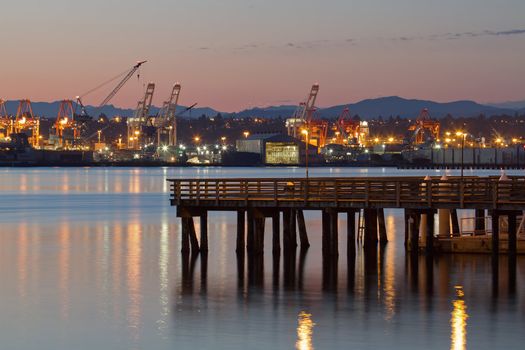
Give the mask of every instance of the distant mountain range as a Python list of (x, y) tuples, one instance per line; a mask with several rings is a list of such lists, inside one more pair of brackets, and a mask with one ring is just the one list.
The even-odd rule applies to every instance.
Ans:
[[(103, 113), (110, 118), (117, 116), (123, 116), (128, 117), (134, 115), (134, 109), (121, 108), (111, 105), (107, 105), (99, 109), (99, 108), (92, 106), (86, 106), (87, 113), (92, 116), (97, 116)], [(31, 102), (34, 115), (53, 118), (57, 115), (60, 103), (60, 101), (53, 102)], [(218, 112), (210, 108), (204, 107), (194, 107), (193, 109), (184, 113), (183, 116), (188, 117), (198, 117), (202, 115), (211, 116), (215, 116)], [(18, 101), (7, 101), (6, 106), (7, 112), (12, 115), (16, 114), (18, 106)], [(187, 107), (183, 106), (178, 106), (175, 113), (182, 113)], [(152, 105), (151, 112), (152, 115), (158, 113), (159, 108)], [(76, 113), (80, 113), (80, 107), (78, 106)]]
[[(516, 102), (506, 103), (498, 105), (485, 105), (470, 101), (460, 101), (441, 103), (432, 101), (409, 99), (394, 96), (363, 100), (353, 104), (341, 105), (318, 109), (317, 115), (322, 118), (334, 118), (340, 114), (345, 107), (349, 107), (352, 115), (358, 115), (364, 119), (370, 119), (380, 117), (386, 118), (399, 116), (403, 118), (415, 118), (423, 108), (428, 108), (431, 115), (436, 118), (441, 118), (449, 114), (455, 117), (469, 117), (483, 114), (487, 116), (504, 114), (511, 115), (517, 113), (525, 113), (525, 108)], [(272, 118), (281, 117), (286, 118), (292, 116), (297, 106), (283, 105), (263, 108), (253, 108), (234, 113), (220, 112), (223, 116), (248, 117), (259, 117)], [(100, 109), (92, 106), (86, 106), (89, 115), (97, 116), (103, 113), (110, 118), (116, 116), (133, 116), (134, 109), (119, 108), (112, 105), (107, 105)], [(36, 115), (50, 117), (56, 116), (60, 102), (32, 102), (33, 111)], [(219, 111), (206, 107), (196, 107), (183, 115), (187, 117), (196, 118), (202, 115), (211, 116), (217, 115)], [(16, 114), (18, 101), (7, 101), (7, 108), (9, 114)], [(158, 107), (152, 107), (151, 114), (158, 113)], [(179, 106), (176, 113), (181, 113), (186, 107)]]

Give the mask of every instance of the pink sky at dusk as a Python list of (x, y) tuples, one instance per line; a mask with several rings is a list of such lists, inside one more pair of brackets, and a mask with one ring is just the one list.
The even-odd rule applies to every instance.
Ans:
[[(136, 60), (147, 59), (139, 80), (134, 76), (111, 103), (123, 107), (134, 107), (148, 81), (158, 84), (153, 104), (160, 105), (168, 96), (171, 85), (178, 80), (182, 83), (181, 103), (207, 106), (223, 111), (234, 111), (250, 107), (297, 103), (304, 98), (313, 82), (320, 83), (318, 106), (326, 106), (391, 95), (440, 101), (470, 99), (480, 102), (525, 100), (525, 65), (522, 60), (525, 53), (525, 1), (499, 1), (477, 0), (426, 2), (411, 0), (339, 1), (250, 1), (230, 0), (219, 2), (211, 1), (93, 1), (73, 4), (69, 1), (51, 0), (44, 5), (33, 0), (25, 0), (2, 7), (10, 13), (25, 13), (24, 26), (20, 26), (20, 17), (7, 15), (0, 36), (4, 53), (0, 70), (0, 98), (9, 99), (29, 98), (34, 101), (48, 101), (71, 98), (88, 90), (133, 65)], [(85, 103), (96, 105), (111, 89), (111, 84), (99, 92), (85, 97)]]

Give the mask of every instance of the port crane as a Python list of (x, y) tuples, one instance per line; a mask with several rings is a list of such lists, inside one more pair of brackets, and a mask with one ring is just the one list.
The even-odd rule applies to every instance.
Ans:
[(286, 124), (288, 135), (292, 136), (296, 138), (301, 138), (301, 131), (305, 125), (311, 118), (315, 111), (315, 103), (319, 90), (319, 84), (315, 83), (312, 87), (309, 93), (304, 101), (300, 103), (298, 107), (295, 111), (292, 117), (287, 119)]
[(429, 140), (438, 140), (440, 136), (440, 125), (439, 121), (432, 119), (430, 115), (429, 110), (426, 108), (421, 111), (414, 124), (410, 125), (408, 130), (414, 132), (413, 137), (413, 142), (416, 144), (420, 144), (424, 143)]
[[(138, 61), (135, 65), (123, 72), (95, 87), (81, 95), (76, 97), (76, 105), (81, 108), (80, 114), (77, 114), (75, 108), (75, 113), (77, 122), (84, 123), (91, 119), (88, 115), (85, 106), (82, 101), (83, 98), (89, 94), (118, 79), (118, 78), (122, 78), (112, 91), (107, 95), (104, 99), (95, 109), (98, 110), (106, 105), (118, 92), (125, 84), (139, 69), (143, 64), (147, 62), (146, 60), (141, 60), (143, 61)], [(102, 131), (109, 127), (109, 125), (86, 137), (80, 139), (84, 142), (92, 138), (97, 135)], [(77, 124), (77, 128), (80, 134), (81, 125)]]
[(149, 117), (149, 111), (151, 107), (153, 95), (155, 88), (155, 84), (150, 82), (147, 86), (143, 99), (138, 101), (136, 110), (134, 116), (128, 119), (128, 149), (139, 149), (149, 143), (152, 137), (150, 129), (154, 129), (154, 125), (148, 125)]
[(157, 146), (161, 146), (161, 136), (164, 132), (168, 134), (168, 139), (167, 146), (175, 146), (177, 141), (177, 124), (175, 112), (177, 107), (181, 89), (181, 83), (175, 83), (172, 88), (170, 96), (168, 100), (163, 102), (162, 108), (161, 108), (155, 121), (157, 129)]
[(349, 108), (345, 107), (339, 116), (336, 123), (335, 128), (336, 132), (335, 143), (342, 145), (346, 145), (359, 140), (360, 132), (360, 122), (352, 119)]
[(13, 126), (13, 122), (11, 118), (9, 116), (7, 112), (6, 106), (6, 102), (2, 99), (0, 99), (0, 132), (2, 132), (4, 138), (10, 137), (9, 136), (12, 131)]
[(79, 96), (76, 96), (76, 100), (77, 104), (81, 107), (81, 115), (87, 116), (87, 112), (82, 100), (86, 96), (108, 84), (123, 76), (123, 77), (110, 93), (107, 95), (97, 107), (98, 110), (108, 104), (111, 100), (118, 92), (143, 64), (148, 61), (144, 60), (143, 61), (139, 61), (133, 66), (129, 69), (108, 80)]
[(75, 115), (72, 100), (63, 100), (60, 102), (58, 114), (54, 125), (55, 133), (59, 143), (59, 147), (64, 147), (66, 144), (66, 137), (65, 133), (69, 130), (71, 131), (71, 135), (69, 135), (73, 142), (79, 138), (79, 126), (75, 119)]
[(40, 138), (39, 129), (40, 123), (39, 118), (34, 116), (32, 109), (31, 102), (29, 99), (23, 99), (19, 101), (19, 102), (13, 128), (15, 133), (25, 133), (30, 130), (30, 135), (29, 140), (30, 144), (34, 147), (38, 147)]

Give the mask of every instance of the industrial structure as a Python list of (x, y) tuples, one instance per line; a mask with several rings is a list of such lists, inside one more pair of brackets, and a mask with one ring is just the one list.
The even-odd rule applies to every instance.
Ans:
[(177, 107), (181, 89), (180, 83), (173, 84), (173, 87), (169, 99), (164, 101), (157, 118), (155, 118), (155, 125), (157, 128), (157, 146), (163, 144), (169, 146), (176, 146), (177, 142), (177, 127), (175, 111)]
[(75, 119), (73, 104), (73, 100), (63, 100), (60, 102), (58, 114), (54, 126), (55, 135), (57, 142), (57, 146), (61, 148), (66, 148), (69, 146), (73, 146), (80, 136), (79, 130), (79, 126)]
[(409, 127), (409, 131), (413, 131), (412, 143), (417, 144), (422, 144), (430, 141), (431, 142), (439, 140), (440, 136), (440, 125), (439, 121), (432, 119), (427, 108), (426, 108), (421, 111), (414, 124)]
[(151, 107), (153, 95), (155, 87), (155, 83), (148, 83), (143, 99), (138, 101), (136, 110), (134, 116), (128, 119), (128, 149), (138, 150), (150, 143), (155, 136), (156, 136), (154, 130), (152, 133), (152, 122), (149, 117), (149, 112)]
[(40, 121), (38, 117), (34, 116), (32, 109), (31, 102), (29, 99), (24, 99), (19, 101), (19, 103), (16, 115), (14, 122), (13, 133), (24, 133), (28, 135), (29, 143), (34, 147), (38, 147), (40, 139)]
[(13, 127), (13, 123), (12, 119), (8, 115), (4, 100), (0, 98), (0, 137), (3, 138), (8, 138), (11, 132)]

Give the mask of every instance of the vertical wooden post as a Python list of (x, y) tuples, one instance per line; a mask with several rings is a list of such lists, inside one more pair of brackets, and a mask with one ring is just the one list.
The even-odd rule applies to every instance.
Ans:
[(323, 255), (328, 255), (330, 252), (330, 217), (329, 213), (325, 210), (322, 210), (322, 249)]
[(253, 209), (248, 209), (247, 212), (247, 249), (248, 253), (252, 253), (254, 248), (254, 220)]
[(187, 220), (189, 228), (189, 233), (191, 246), (192, 254), (197, 254), (199, 251), (199, 243), (196, 234), (193, 217), (188, 217)]
[(485, 224), (485, 210), (483, 209), (475, 209), (475, 234), (485, 234), (485, 229), (486, 231)]
[(188, 218), (186, 217), (182, 217), (181, 220), (181, 252), (185, 254), (189, 253), (190, 249), (189, 232)]
[(245, 227), (245, 211), (241, 210), (237, 210), (237, 238), (236, 251), (237, 253), (242, 252), (244, 251), (245, 247), (245, 236), (246, 232)]
[(378, 237), (377, 226), (377, 213), (376, 209), (364, 209), (365, 226), (364, 243), (363, 245), (365, 249), (372, 248), (370, 249), (375, 249), (378, 240), (377, 235)]
[(355, 256), (356, 252), (356, 231), (355, 224), (356, 226), (355, 215), (355, 211), (348, 211), (347, 214), (347, 253), (349, 256), (351, 255)]
[(512, 213), (508, 215), (508, 254), (511, 256), (516, 256), (517, 250), (517, 235), (516, 214)]
[(413, 211), (411, 214), (409, 221), (410, 225), (410, 230), (409, 230), (411, 235), (410, 240), (410, 249), (412, 254), (416, 254), (419, 250), (419, 220), (418, 216), (421, 215), (417, 212)]
[(408, 248), (409, 234), (409, 222), (410, 214), (409, 209), (404, 209), (404, 245), (406, 250)]
[(305, 222), (303, 210), (297, 210), (297, 218), (299, 233), (300, 240), (301, 244), (301, 248), (306, 248), (310, 246), (310, 245), (307, 233)]
[(264, 240), (265, 222), (265, 218), (263, 217), (257, 217), (255, 220), (255, 230), (254, 239), (255, 249), (255, 253), (263, 253), (264, 249)]
[(381, 209), (377, 209), (377, 212), (379, 229), (380, 243), (383, 244), (388, 242), (388, 238), (387, 236), (385, 219), (384, 210), (383, 208), (379, 208)]
[(426, 252), (428, 255), (433, 254), (434, 231), (434, 211), (432, 210), (428, 210), (427, 212), (426, 227)]
[(290, 229), (290, 233), (291, 247), (293, 248), (297, 247), (297, 210), (295, 209), (291, 209)]
[(451, 209), (450, 212), (451, 216), (452, 228), (452, 235), (455, 236), (460, 236), (459, 220), (458, 219), (457, 209)]
[(280, 212), (277, 210), (272, 216), (272, 249), (273, 253), (279, 255), (281, 247), (280, 246)]
[(333, 210), (330, 214), (330, 254), (333, 256), (338, 256), (338, 212)]
[(499, 213), (497, 210), (493, 210), (492, 213), (492, 252), (493, 258), (497, 258), (499, 253)]
[(207, 211), (200, 215), (201, 241), (200, 248), (201, 252), (206, 253), (207, 253), (208, 249), (208, 215)]
[(291, 238), (290, 229), (291, 223), (290, 225), (291, 217), (291, 211), (288, 209), (284, 209), (283, 212), (283, 242), (284, 250), (287, 251), (291, 249)]

